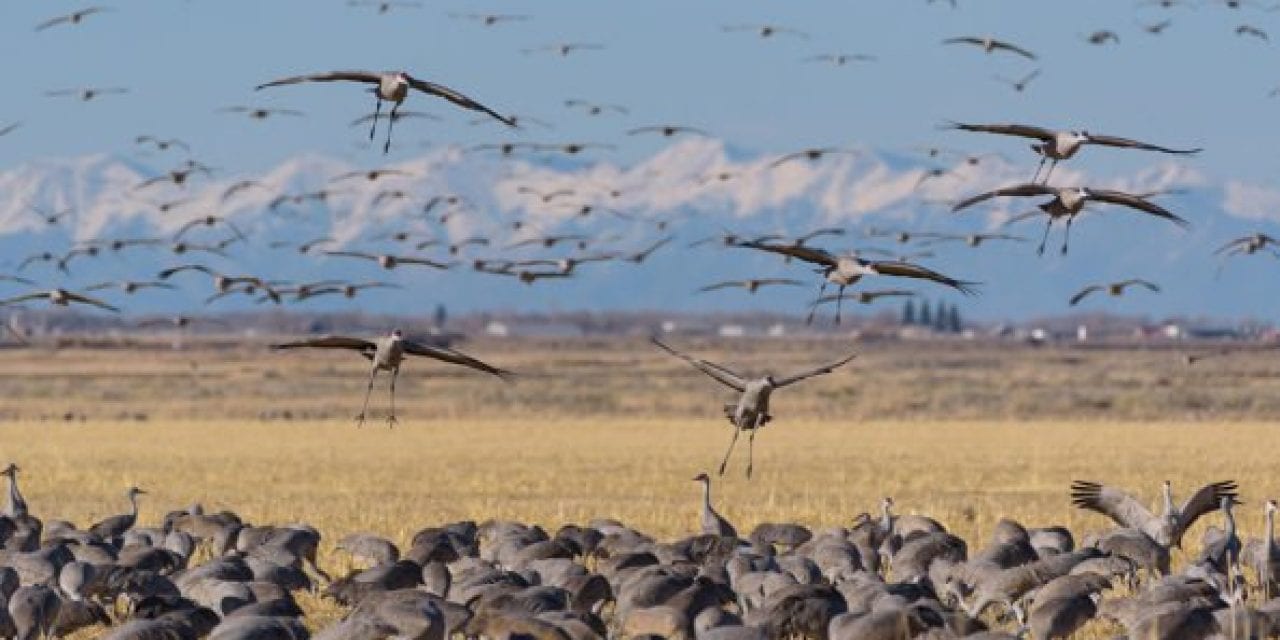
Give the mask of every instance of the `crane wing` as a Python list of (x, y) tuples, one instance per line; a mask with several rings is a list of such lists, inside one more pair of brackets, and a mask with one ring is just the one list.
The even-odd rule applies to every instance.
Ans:
[(271, 350), (280, 350), (298, 348), (330, 348), (355, 350), (368, 357), (376, 350), (377, 346), (374, 342), (357, 338), (342, 336), (327, 335), (319, 338), (309, 339), (270, 345)]
[(684, 354), (665, 344), (656, 338), (651, 338), (651, 342), (668, 353), (685, 361), (705, 374), (728, 387), (740, 392), (745, 391), (746, 381), (742, 376), (720, 365)]
[(773, 245), (750, 241), (737, 243), (731, 246), (754, 249), (779, 254), (826, 267), (837, 267), (838, 260), (836, 256), (824, 250), (805, 246), (779, 245)]
[(1087, 481), (1074, 481), (1071, 486), (1071, 496), (1073, 504), (1077, 507), (1097, 512), (1109, 517), (1121, 526), (1146, 531), (1149, 524), (1155, 517), (1133, 497), (1122, 491), (1109, 486)]
[(69, 300), (98, 307), (114, 313), (119, 313), (120, 309), (95, 298), (90, 297), (85, 295), (73, 292), (67, 292), (66, 296)]
[(1123, 192), (1111, 190), (1088, 190), (1090, 199), (1135, 209), (1166, 219), (1183, 227), (1190, 226), (1186, 220), (1150, 201), (1135, 195)]
[(967, 295), (972, 295), (976, 292), (972, 288), (976, 283), (958, 280), (932, 270), (925, 267), (905, 262), (893, 261), (868, 262), (869, 268), (876, 274), (930, 280), (956, 289)]
[(1095, 292), (1099, 291), (1104, 288), (1099, 285), (1091, 285), (1081, 290), (1071, 297), (1069, 301), (1069, 306), (1075, 306), (1085, 298)]
[(482, 112), (511, 127), (516, 127), (515, 121), (508, 117), (499, 114), (495, 111), (463, 94), (443, 85), (421, 80), (408, 75), (407, 80), (410, 86), (419, 91), (443, 98), (460, 107), (474, 111)]
[(334, 72), (302, 75), (283, 78), (258, 85), (254, 90), (260, 90), (264, 88), (309, 82), (352, 81), (373, 84), (380, 84), (382, 75), (367, 71), (336, 71)]
[(973, 132), (981, 132), (1038, 139), (1045, 141), (1050, 141), (1056, 136), (1055, 132), (1045, 128), (1028, 125), (1008, 123), (984, 124), (968, 124), (956, 122), (951, 122), (947, 126), (954, 129)]
[(509, 383), (515, 375), (513, 372), (492, 366), (480, 360), (451, 349), (433, 346), (403, 339), (402, 343), (405, 353), (419, 356), (428, 357), (445, 362), (463, 366), (494, 375)]
[(1056, 190), (1046, 185), (1027, 183), (1002, 188), (979, 194), (961, 201), (952, 207), (952, 212), (958, 212), (971, 206), (996, 197), (1025, 197), (1043, 195), (1056, 195)]
[(1223, 498), (1229, 498), (1234, 504), (1238, 504), (1237, 486), (1234, 481), (1220, 481), (1203, 486), (1184, 502), (1179, 512), (1179, 516), (1173, 532), (1173, 544), (1180, 547), (1181, 540), (1186, 530), (1190, 528), (1199, 517), (1219, 509)]
[(1199, 153), (1203, 148), (1183, 149), (1174, 149), (1126, 138), (1114, 136), (1088, 134), (1087, 143), (1106, 146), (1137, 149), (1172, 154), (1188, 155)]
[(854, 353), (839, 361), (810, 370), (781, 378), (775, 380), (775, 388), (781, 388), (799, 382), (808, 378), (829, 373), (855, 359), (858, 355)]

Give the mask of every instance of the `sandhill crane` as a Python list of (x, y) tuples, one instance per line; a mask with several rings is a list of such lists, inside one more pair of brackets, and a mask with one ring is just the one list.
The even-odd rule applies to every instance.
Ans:
[(117, 87), (93, 87), (89, 88), (74, 88), (54, 90), (45, 92), (46, 97), (73, 97), (83, 102), (89, 102), (100, 96), (109, 95), (121, 95), (129, 92), (129, 88)]
[(576, 51), (602, 50), (605, 48), (603, 44), (571, 42), (563, 42), (525, 48), (521, 51), (526, 55), (541, 53), (551, 53), (562, 57), (566, 57)]
[(965, 36), (951, 38), (944, 40), (943, 45), (962, 44), (976, 46), (982, 49), (985, 53), (990, 54), (1001, 50), (1013, 53), (1031, 60), (1037, 59), (1036, 55), (1025, 49), (1011, 43), (988, 36), (981, 37)]
[(1037, 252), (1043, 254), (1048, 235), (1054, 221), (1059, 218), (1064, 218), (1066, 227), (1061, 253), (1065, 255), (1068, 251), (1070, 229), (1075, 218), (1091, 201), (1122, 206), (1146, 213), (1167, 220), (1185, 228), (1189, 222), (1140, 195), (1131, 194), (1119, 191), (1081, 187), (1057, 188), (1035, 183), (1028, 183), (993, 190), (970, 197), (954, 205), (952, 211), (957, 212), (990, 199), (998, 197), (1020, 197), (1053, 196), (1052, 200), (1037, 205), (1038, 211), (1031, 215), (1045, 214), (1048, 218), (1043, 236)]
[(161, 138), (151, 135), (142, 135), (135, 137), (134, 143), (139, 145), (148, 144), (153, 145), (157, 151), (167, 151), (172, 148), (178, 148), (190, 153), (190, 148), (188, 144), (182, 140), (177, 138)]
[(130, 505), (130, 512), (108, 517), (92, 525), (88, 530), (92, 534), (105, 541), (109, 542), (121, 536), (135, 525), (138, 513), (137, 497), (147, 493), (135, 486), (130, 486), (126, 491), (125, 495)]
[(741, 394), (736, 404), (724, 404), (724, 412), (734, 429), (733, 437), (719, 468), (719, 474), (723, 476), (730, 455), (740, 433), (744, 431), (749, 432), (748, 448), (747, 478), (751, 477), (753, 445), (756, 432), (772, 420), (769, 410), (770, 397), (774, 391), (815, 376), (828, 374), (854, 359), (857, 354), (852, 354), (836, 362), (784, 377), (765, 376), (755, 379), (748, 379), (720, 365), (679, 352), (656, 338), (650, 338), (654, 344), (671, 355), (683, 360), (695, 368), (723, 385)]
[(1268, 248), (1272, 246), (1280, 246), (1280, 241), (1266, 233), (1257, 232), (1249, 235), (1231, 240), (1215, 250), (1213, 255), (1220, 255), (1226, 258), (1238, 255), (1252, 255), (1260, 251), (1267, 250), (1275, 257), (1280, 258), (1280, 252)]
[(531, 19), (532, 16), (523, 14), (491, 14), (469, 13), (449, 13), (450, 17), (456, 19), (461, 19), (472, 20), (480, 23), (484, 26), (493, 26), (501, 22), (525, 21)]
[(675, 125), (655, 125), (653, 126), (645, 126), (631, 129), (627, 131), (627, 135), (631, 136), (649, 133), (655, 133), (668, 138), (684, 133), (707, 137), (711, 135), (705, 131), (694, 127)]
[(63, 24), (72, 25), (78, 25), (82, 23), (84, 19), (92, 15), (112, 11), (111, 8), (103, 6), (93, 6), (67, 14), (58, 16), (40, 23), (35, 27), (35, 31), (42, 31), (55, 26)]
[(348, 6), (358, 7), (362, 6), (375, 8), (379, 14), (387, 14), (394, 8), (422, 8), (421, 2), (402, 0), (397, 1), (389, 0), (348, 0)]
[(1072, 158), (1084, 145), (1094, 145), (1143, 150), (1178, 155), (1194, 155), (1203, 149), (1176, 149), (1151, 144), (1131, 139), (1107, 135), (1092, 134), (1087, 131), (1054, 130), (1030, 125), (1001, 123), (997, 124), (969, 124), (953, 122), (947, 124), (946, 128), (972, 132), (981, 132), (1035, 139), (1041, 141), (1031, 145), (1031, 149), (1042, 158), (1031, 181), (1036, 182), (1046, 162), (1051, 162), (1042, 182), (1047, 182), (1058, 162)]
[(362, 426), (365, 420), (369, 399), (377, 373), (382, 370), (390, 373), (390, 413), (388, 417), (388, 426), (393, 426), (397, 421), (395, 414), (395, 383), (405, 355), (413, 355), (431, 358), (444, 362), (463, 366), (494, 375), (508, 382), (516, 375), (509, 371), (492, 366), (472, 357), (452, 349), (433, 346), (406, 339), (398, 328), (389, 334), (374, 341), (342, 336), (330, 336), (271, 345), (271, 349), (278, 350), (300, 348), (332, 348), (353, 350), (372, 362), (372, 366), (361, 411), (357, 418), (358, 426)]
[(857, 150), (844, 149), (833, 147), (827, 147), (823, 148), (810, 148), (783, 155), (769, 164), (768, 168), (774, 168), (795, 160), (806, 160), (810, 162), (815, 162), (832, 155), (840, 155), (853, 156), (859, 154)]
[(801, 61), (808, 62), (825, 62), (837, 67), (844, 66), (852, 62), (873, 62), (879, 60), (876, 56), (864, 54), (840, 53), (817, 54), (806, 58)]
[(66, 307), (73, 303), (87, 304), (115, 313), (119, 313), (120, 309), (97, 299), (75, 292), (59, 288), (55, 288), (47, 291), (37, 291), (6, 299), (0, 300), (0, 306), (10, 305), (27, 301), (44, 299), (54, 305)]
[(419, 257), (384, 254), (374, 254), (352, 251), (323, 251), (324, 255), (362, 259), (376, 262), (382, 269), (391, 270), (402, 264), (409, 265), (421, 265), (443, 270), (451, 268), (456, 262), (443, 263)]
[(1003, 76), (994, 76), (994, 79), (1007, 85), (1016, 92), (1021, 93), (1025, 92), (1030, 83), (1041, 75), (1041, 69), (1036, 69), (1031, 72), (1019, 78), (1015, 79), (1007, 78)]
[(626, 115), (630, 113), (629, 109), (623, 105), (602, 103), (596, 103), (581, 99), (569, 99), (564, 101), (565, 108), (580, 109), (592, 116), (599, 116), (606, 112), (610, 112), (622, 115)]
[(368, 71), (337, 71), (331, 72), (288, 77), (261, 84), (256, 89), (310, 82), (350, 81), (376, 85), (371, 91), (376, 96), (375, 117), (370, 132), (370, 141), (376, 133), (377, 118), (384, 100), (393, 103), (388, 124), (388, 134), (383, 153), (389, 153), (392, 131), (398, 110), (411, 89), (442, 98), (464, 109), (482, 112), (510, 126), (515, 126), (511, 120), (486, 106), (446, 86), (418, 79), (403, 71), (372, 72)]
[(1275, 514), (1278, 508), (1275, 500), (1268, 500), (1264, 507), (1264, 516), (1265, 522), (1264, 537), (1260, 540), (1249, 540), (1242, 552), (1244, 563), (1254, 568), (1264, 593), (1263, 600), (1268, 602), (1275, 595), (1276, 585), (1280, 575), (1280, 550), (1275, 541)]
[(1121, 526), (1140, 530), (1163, 547), (1181, 547), (1181, 541), (1185, 532), (1197, 519), (1219, 507), (1220, 501), (1228, 499), (1234, 501), (1237, 497), (1235, 481), (1219, 481), (1201, 487), (1179, 507), (1174, 506), (1170, 481), (1162, 483), (1163, 511), (1160, 516), (1154, 515), (1130, 495), (1119, 489), (1093, 482), (1083, 481), (1073, 481), (1071, 488), (1072, 501), (1075, 506), (1100, 513), (1109, 517)]
[(731, 288), (741, 288), (752, 294), (756, 293), (762, 286), (804, 286), (802, 282), (794, 279), (778, 278), (760, 278), (756, 279), (723, 281), (697, 288), (697, 292), (702, 293)]
[(702, 498), (700, 526), (702, 534), (736, 538), (738, 535), (736, 530), (730, 522), (714, 510), (711, 504), (710, 491), (711, 480), (705, 472), (694, 476), (693, 481), (702, 483)]
[(1119, 35), (1113, 31), (1108, 29), (1101, 29), (1082, 36), (1082, 39), (1089, 44), (1101, 46), (1110, 43), (1120, 44), (1120, 40)]
[(8, 497), (4, 515), (13, 518), (24, 518), (28, 516), (29, 512), (27, 504), (19, 490), (17, 482), (17, 475), (20, 470), (18, 466), (13, 463), (9, 463), (0, 473), (6, 477), (8, 486)]
[(1150, 291), (1158, 293), (1161, 290), (1159, 286), (1146, 280), (1140, 279), (1129, 279), (1122, 281), (1116, 282), (1103, 285), (1099, 284), (1087, 286), (1072, 296), (1068, 303), (1072, 306), (1075, 306), (1085, 298), (1094, 292), (1107, 291), (1112, 297), (1122, 295), (1126, 289), (1132, 286), (1140, 286)]
[[(953, 288), (967, 295), (974, 294), (973, 286), (977, 283), (958, 280), (915, 264), (897, 261), (869, 261), (852, 254), (838, 256), (821, 249), (791, 245), (779, 245), (751, 242), (736, 242), (732, 246), (759, 250), (791, 257), (819, 266), (819, 272), (824, 278), (817, 296), (822, 297), (829, 283), (838, 286), (838, 295), (842, 295), (845, 288), (858, 282), (867, 276), (878, 275), (930, 280)], [(835, 323), (840, 323), (841, 306), (838, 302)], [(814, 317), (811, 311), (809, 322)]]
[(744, 25), (729, 25), (722, 27), (722, 31), (730, 33), (737, 32), (754, 32), (761, 38), (766, 39), (778, 35), (788, 35), (803, 39), (809, 39), (810, 37), (808, 33), (796, 29), (768, 24), (746, 24)]
[(22, 122), (18, 122), (0, 127), (0, 138), (11, 133), (16, 130), (22, 126)]
[(264, 120), (273, 116), (291, 116), (300, 117), (304, 115), (303, 112), (292, 109), (268, 108), (239, 105), (219, 109), (218, 112), (225, 113), (238, 113), (247, 115), (250, 118), (256, 120)]
[(917, 292), (906, 290), (875, 290), (871, 291), (859, 291), (854, 293), (830, 295), (822, 296), (814, 300), (813, 305), (817, 306), (842, 301), (851, 301), (863, 304), (870, 304), (879, 299), (885, 297), (913, 297), (917, 295)]
[(84, 291), (95, 291), (107, 289), (117, 289), (126, 294), (132, 294), (144, 289), (155, 288), (173, 290), (177, 288), (169, 283), (154, 281), (139, 281), (128, 280), (124, 281), (111, 281), (94, 284), (85, 287)]

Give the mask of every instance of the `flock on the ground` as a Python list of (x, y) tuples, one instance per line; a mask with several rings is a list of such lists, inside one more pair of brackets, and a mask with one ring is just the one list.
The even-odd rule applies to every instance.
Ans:
[[(711, 480), (704, 472), (693, 479), (702, 485), (697, 534), (662, 541), (613, 518), (548, 528), (504, 519), (428, 524), (413, 534), (405, 548), (376, 532), (323, 532), (307, 524), (257, 525), (231, 511), (207, 512), (198, 504), (169, 512), (148, 527), (138, 521), (139, 488), (128, 488), (129, 511), (88, 526), (36, 517), (18, 488), (18, 467), (7, 466), (8, 497), (0, 531), (0, 637), (27, 640), (64, 637), (77, 631), (108, 640), (355, 640), (472, 638), (558, 640), (650, 639), (719, 640), (902, 640), (910, 638), (1070, 638), (1082, 629), (1123, 629), (1131, 640), (1251, 639), (1280, 637), (1280, 552), (1274, 539), (1275, 501), (1263, 504), (1264, 538), (1242, 540), (1236, 526), (1237, 487), (1234, 482), (1211, 482), (1178, 506), (1166, 481), (1161, 512), (1155, 513), (1121, 489), (1090, 482), (1074, 482), (1069, 497), (1076, 506), (1108, 517), (1118, 526), (1075, 532), (1054, 523), (1020, 523), (1008, 518), (979, 523), (991, 532), (985, 539), (963, 540), (932, 517), (896, 512), (892, 498), (884, 498), (877, 512), (853, 515), (845, 525), (814, 530), (797, 523), (761, 523), (744, 536), (711, 506)], [(1198, 542), (1185, 534), (1200, 518), (1213, 520)], [(344, 564), (353, 569), (335, 578), (322, 567)], [(1180, 548), (1187, 562), (1175, 572), (1170, 558)], [(327, 536), (336, 536), (331, 557), (320, 557)]]

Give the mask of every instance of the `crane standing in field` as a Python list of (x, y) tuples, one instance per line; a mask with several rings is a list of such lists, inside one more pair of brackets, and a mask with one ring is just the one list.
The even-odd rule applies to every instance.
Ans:
[(507, 382), (514, 376), (513, 372), (491, 366), (481, 361), (451, 349), (433, 346), (404, 339), (403, 334), (399, 329), (394, 329), (390, 334), (375, 341), (341, 336), (328, 336), (312, 339), (272, 345), (273, 350), (300, 348), (331, 348), (355, 350), (371, 362), (372, 366), (361, 411), (357, 418), (358, 426), (362, 426), (365, 420), (370, 396), (377, 373), (381, 370), (390, 372), (390, 412), (388, 418), (388, 426), (393, 426), (397, 421), (395, 414), (395, 382), (405, 355), (416, 355), (464, 366), (497, 376)]
[(736, 404), (728, 404), (724, 406), (725, 415), (734, 427), (734, 435), (719, 468), (719, 475), (723, 475), (730, 455), (741, 432), (749, 431), (746, 477), (751, 478), (753, 463), (753, 445), (756, 431), (766, 425), (773, 417), (768, 413), (771, 394), (776, 390), (812, 377), (829, 373), (853, 360), (857, 354), (852, 354), (837, 362), (785, 377), (766, 375), (762, 378), (751, 380), (720, 365), (684, 354), (668, 346), (656, 338), (651, 338), (654, 344), (670, 354), (683, 360), (710, 377), (741, 394)]

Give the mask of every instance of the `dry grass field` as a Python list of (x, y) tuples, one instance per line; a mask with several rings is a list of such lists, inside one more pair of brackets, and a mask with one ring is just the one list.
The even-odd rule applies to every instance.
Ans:
[[(233, 509), (255, 524), (307, 521), (326, 535), (320, 563), (340, 575), (351, 566), (331, 545), (344, 534), (368, 529), (403, 543), (422, 526), (460, 519), (512, 518), (553, 526), (608, 515), (665, 538), (696, 532), (698, 488), (689, 478), (717, 465), (732, 431), (715, 413), (722, 395), (713, 385), (666, 359), (640, 349), (506, 350), (489, 341), (465, 349), (529, 374), (513, 387), (415, 360), (401, 384), (401, 425), (390, 430), (375, 416), (362, 430), (350, 423), (363, 391), (364, 365), (349, 354), (268, 354), (249, 349), (225, 353), (158, 350), (140, 355), (109, 351), (5, 352), (0, 363), (0, 462), (13, 460), (23, 468), (23, 489), (36, 515), (85, 523), (125, 509), (122, 492), (129, 483), (145, 488), (141, 522), (156, 524), (166, 510), (198, 502), (211, 509)], [(1171, 479), (1180, 498), (1203, 482), (1234, 477), (1242, 487), (1241, 525), (1250, 536), (1259, 533), (1264, 498), (1280, 495), (1280, 476), (1275, 473), (1280, 431), (1240, 409), (1238, 395), (1270, 416), (1266, 381), (1275, 374), (1263, 361), (1186, 370), (1172, 353), (1023, 352), (1020, 356), (963, 347), (893, 356), (889, 348), (872, 346), (850, 370), (778, 395), (774, 421), (756, 440), (756, 478), (743, 479), (744, 439), (726, 476), (713, 486), (717, 508), (744, 532), (763, 521), (797, 521), (813, 527), (844, 524), (892, 494), (900, 511), (930, 514), (978, 547), (1001, 516), (1033, 525), (1064, 524), (1078, 532), (1110, 526), (1104, 518), (1070, 508), (1066, 490), (1072, 479), (1094, 479), (1129, 487), (1154, 505), (1160, 480)], [(1018, 418), (1038, 396), (1063, 408), (1083, 393), (1108, 393), (1118, 418), (1098, 409), (1080, 419)], [(744, 358), (749, 364), (775, 358), (789, 367), (831, 358), (838, 349), (830, 344), (802, 344)], [(1175, 398), (1175, 390), (1197, 386), (1204, 406), (1193, 412)], [(314, 624), (340, 614), (340, 610), (307, 597)], [(375, 390), (373, 406), (385, 407), (385, 380)], [(899, 407), (898, 417), (870, 418), (887, 407)], [(725, 345), (707, 345), (708, 354), (726, 357)], [(82, 412), (86, 419), (61, 420), (63, 412)], [(143, 421), (110, 418), (145, 412)]]

